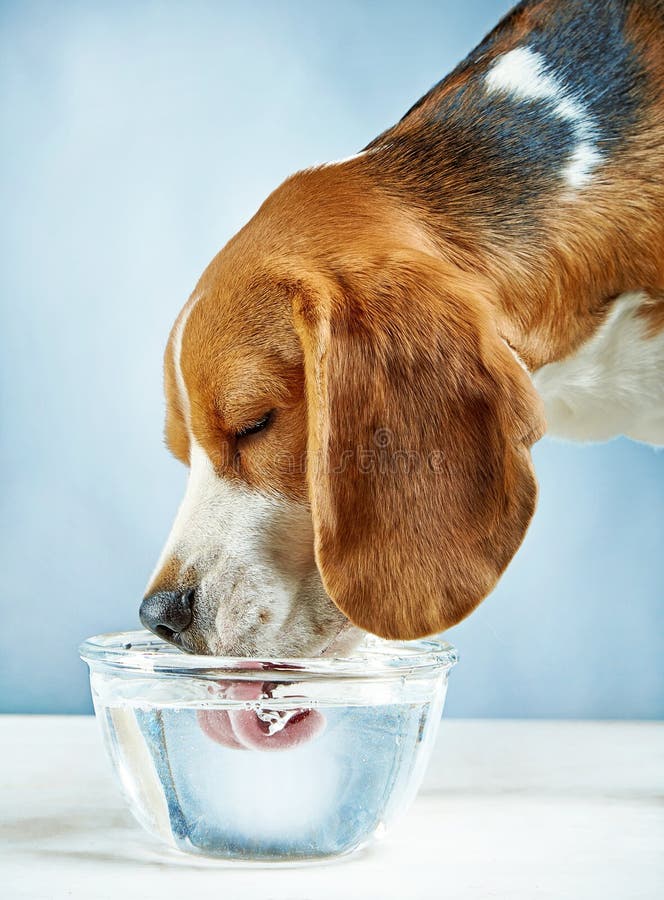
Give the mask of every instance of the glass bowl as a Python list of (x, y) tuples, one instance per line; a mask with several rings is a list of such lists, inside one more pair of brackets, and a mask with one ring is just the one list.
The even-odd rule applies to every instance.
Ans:
[(265, 660), (187, 655), (144, 630), (94, 636), (81, 645), (80, 654), (89, 666), (92, 696), (105, 743), (129, 806), (140, 824), (174, 848), (210, 857), (264, 863), (330, 859), (361, 848), (406, 809), (417, 791), (432, 749), (441, 716), (449, 671), (458, 659), (451, 645), (432, 639), (399, 643), (370, 638), (348, 658), (276, 659)]

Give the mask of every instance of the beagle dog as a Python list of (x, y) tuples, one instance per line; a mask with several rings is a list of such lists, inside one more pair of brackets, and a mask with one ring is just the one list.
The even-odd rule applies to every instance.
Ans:
[(407, 639), (442, 631), (468, 615), (493, 588), (521, 543), (535, 508), (537, 487), (529, 450), (546, 430), (568, 438), (600, 440), (621, 434), (653, 444), (664, 444), (664, 4), (659, 0), (536, 0), (520, 3), (456, 69), (415, 104), (402, 119), (350, 159), (309, 168), (288, 178), (211, 262), (174, 325), (165, 354), (166, 438), (170, 450), (191, 470), (185, 496), (140, 610), (143, 623), (187, 651), (227, 655), (290, 656), (345, 652), (365, 630), (390, 638)]

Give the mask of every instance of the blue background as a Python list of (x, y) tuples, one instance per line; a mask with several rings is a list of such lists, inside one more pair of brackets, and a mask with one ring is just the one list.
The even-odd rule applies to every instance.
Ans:
[[(295, 169), (351, 154), (391, 123), (472, 48), (508, 7), (507, 2), (400, 2), (107, 3), (5, 3), (0, 6), (0, 81), (3, 139), (0, 358), (0, 533), (1, 595), (0, 708), (6, 711), (75, 712), (90, 710), (86, 671), (76, 654), (77, 643), (91, 633), (135, 626), (140, 595), (172, 521), (186, 474), (162, 447), (161, 353), (171, 324), (208, 260), (280, 181)], [(540, 508), (524, 545), (495, 594), (451, 634), (463, 659), (453, 676), (448, 708), (451, 716), (660, 717), (664, 714), (664, 455), (622, 439), (603, 446), (576, 446), (544, 441), (534, 451), (541, 487)]]

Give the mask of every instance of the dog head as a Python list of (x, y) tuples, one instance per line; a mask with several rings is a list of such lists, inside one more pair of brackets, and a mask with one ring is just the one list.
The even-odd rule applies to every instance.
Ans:
[(484, 286), (424, 251), (404, 222), (381, 213), (380, 201), (358, 193), (353, 201), (335, 196), (336, 219), (321, 190), (309, 207), (300, 183), (297, 196), (283, 186), (210, 265), (175, 324), (165, 354), (166, 436), (170, 450), (190, 468), (186, 494), (140, 610), (144, 624), (190, 651), (231, 655), (286, 656), (345, 651), (365, 629), (385, 637), (408, 639), (441, 631), (465, 617), (491, 590), (521, 542), (535, 506), (536, 486), (528, 448), (543, 433), (540, 407), (528, 376), (495, 328)]

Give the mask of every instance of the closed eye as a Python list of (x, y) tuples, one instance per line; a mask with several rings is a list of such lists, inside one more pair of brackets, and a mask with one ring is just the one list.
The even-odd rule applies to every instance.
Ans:
[(258, 420), (252, 423), (246, 425), (236, 431), (236, 438), (240, 438), (258, 433), (266, 428), (271, 422), (274, 410), (270, 410)]

